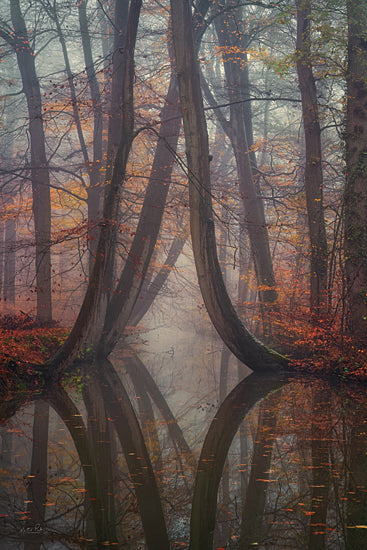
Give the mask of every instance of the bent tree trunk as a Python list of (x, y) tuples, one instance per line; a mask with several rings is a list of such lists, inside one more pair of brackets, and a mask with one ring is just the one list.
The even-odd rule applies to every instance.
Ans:
[(230, 300), (223, 281), (217, 255), (211, 194), (208, 139), (200, 86), (200, 78), (193, 43), (193, 35), (190, 11), (190, 4), (188, 0), (171, 0), (171, 7), (174, 43), (182, 111), (183, 115), (188, 166), (190, 201), (190, 222), (192, 243), (198, 279), (203, 298), (209, 315), (217, 331), (230, 350), (244, 363), (255, 371), (273, 370), (278, 371), (287, 366), (287, 360), (272, 350), (268, 349), (253, 336), (240, 321)]

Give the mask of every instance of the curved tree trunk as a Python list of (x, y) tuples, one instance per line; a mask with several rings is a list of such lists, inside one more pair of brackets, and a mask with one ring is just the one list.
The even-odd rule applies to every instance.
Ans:
[(184, 124), (189, 176), (191, 234), (197, 274), (203, 298), (210, 317), (217, 331), (225, 343), (238, 358), (254, 370), (261, 371), (272, 370), (279, 371), (288, 365), (286, 359), (263, 345), (246, 329), (239, 319), (230, 300), (224, 284), (217, 256), (211, 195), (208, 139), (200, 86), (200, 78), (193, 46), (193, 37), (189, 2), (185, 0), (171, 0), (171, 5), (174, 42)]

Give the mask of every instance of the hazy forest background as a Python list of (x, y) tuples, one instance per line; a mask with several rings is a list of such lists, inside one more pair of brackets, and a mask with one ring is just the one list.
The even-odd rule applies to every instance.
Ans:
[[(0, 371), (4, 413), (7, 418), (37, 394), (36, 407), (50, 404), (65, 418), (73, 408), (63, 393), (68, 385), (82, 394), (91, 407), (103, 405), (109, 416), (126, 414), (132, 433), (118, 433), (130, 474), (138, 466), (129, 462), (127, 445), (141, 445), (146, 471), (138, 470), (145, 480), (134, 485), (148, 548), (169, 548), (154, 473), (144, 444), (156, 436), (144, 432), (136, 421), (133, 395), (142, 383), (161, 412), (174, 395), (177, 415), (169, 421), (179, 430), (172, 438), (195, 463), (175, 421), (198, 411), (192, 385), (211, 388), (205, 409), (216, 409), (240, 379), (252, 372), (268, 375), (269, 391), (275, 375), (302, 373), (366, 382), (367, 298), (367, 0), (279, 0), (275, 1), (197, 0), (146, 1), (136, 0), (3, 0), (0, 7), (0, 312)], [(95, 506), (93, 530), (98, 543), (118, 538), (107, 518)], [(106, 376), (109, 389), (125, 396), (126, 412), (108, 410), (101, 377)], [(30, 511), (34, 523), (43, 524), (46, 495), (40, 490), (37, 510)], [(122, 374), (114, 371), (113, 362), (125, 361)]]

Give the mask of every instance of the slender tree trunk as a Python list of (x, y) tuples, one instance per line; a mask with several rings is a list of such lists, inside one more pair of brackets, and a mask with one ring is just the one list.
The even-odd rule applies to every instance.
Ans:
[(183, 114), (189, 175), (190, 207), (190, 219), (192, 243), (199, 284), (208, 313), (216, 329), (225, 343), (238, 358), (254, 370), (280, 370), (288, 364), (285, 358), (262, 345), (241, 323), (235, 311), (225, 288), (217, 256), (211, 193), (208, 139), (200, 86), (200, 79), (194, 47), (190, 9), (188, 0), (176, 0), (171, 2), (173, 33), (182, 110)]
[(171, 273), (179, 256), (180, 255), (187, 240), (187, 233), (186, 228), (182, 228), (181, 234), (174, 238), (163, 266), (161, 268), (157, 274), (150, 282), (147, 286), (143, 286), (139, 296), (139, 299), (136, 303), (129, 319), (129, 324), (136, 326), (148, 311), (166, 282), (170, 273)]
[[(277, 299), (277, 295), (266, 221), (263, 201), (260, 195), (259, 184), (256, 184), (253, 172), (256, 161), (254, 151), (250, 152), (250, 146), (253, 140), (252, 131), (252, 118), (250, 102), (240, 103), (249, 96), (249, 84), (246, 36), (241, 29), (241, 17), (235, 17), (241, 14), (241, 8), (237, 8), (237, 2), (230, 1), (225, 3), (219, 2), (218, 7), (225, 7), (226, 3), (231, 9), (224, 15), (215, 19), (218, 39), (221, 48), (224, 68), (228, 85), (230, 106), (230, 121), (226, 128), (230, 130), (228, 135), (231, 141), (236, 161), (241, 197), (244, 205), (245, 227), (248, 232), (258, 285), (259, 301), (272, 303)], [(238, 52), (234, 58), (234, 47)]]
[(120, 189), (125, 177), (127, 163), (134, 135), (134, 116), (133, 93), (134, 71), (134, 57), (136, 37), (142, 0), (132, 0), (130, 7), (124, 48), (125, 52), (123, 66), (123, 83), (122, 122), (120, 142), (114, 163), (113, 171), (110, 183), (106, 188), (101, 226), (96, 255), (96, 260), (89, 281), (87, 289), (78, 317), (68, 338), (52, 359), (46, 363), (47, 372), (46, 376), (60, 378), (69, 364), (74, 360), (81, 351), (100, 312), (101, 301), (104, 295), (104, 286), (107, 267), (112, 260), (111, 256), (112, 244), (116, 237), (116, 231)]
[(367, 90), (366, 76), (367, 72), (367, 0), (347, 0), (348, 29), (347, 104), (346, 141), (346, 184), (344, 198), (344, 215), (345, 235), (344, 244), (349, 313), (348, 320), (350, 332), (361, 342), (366, 343), (367, 327), (367, 171), (367, 106), (366, 102)]
[(12, 22), (14, 29), (14, 33), (8, 41), (15, 50), (22, 79), (23, 87), (27, 102), (29, 119), (29, 129), (31, 145), (31, 158), (32, 204), (34, 219), (36, 246), (36, 254), (35, 258), (36, 268), (37, 300), (37, 318), (41, 321), (50, 321), (52, 317), (51, 288), (51, 254), (50, 250), (51, 238), (51, 212), (48, 162), (46, 157), (41, 95), (39, 83), (36, 71), (34, 54), (30, 45), (24, 19), (20, 7), (19, 0), (11, 0), (10, 5)]
[(88, 246), (90, 253), (90, 271), (92, 270), (93, 264), (97, 249), (99, 228), (98, 221), (100, 217), (101, 187), (103, 176), (103, 166), (102, 162), (103, 158), (102, 136), (103, 128), (103, 111), (99, 85), (95, 69), (89, 32), (86, 8), (87, 0), (82, 0), (78, 4), (79, 20), (83, 52), (93, 109), (93, 159), (91, 165), (89, 165), (90, 184), (87, 190), (88, 222), (89, 226), (88, 237)]
[[(5, 222), (5, 246), (4, 269), (4, 299), (11, 308), (14, 308), (15, 300), (15, 287), (16, 265), (16, 220), (10, 213)], [(13, 205), (13, 200), (9, 197), (9, 203)]]
[(305, 184), (311, 256), (310, 263), (310, 302), (311, 314), (315, 321), (326, 314), (327, 300), (327, 246), (323, 200), (323, 180), (321, 142), (321, 133), (319, 121), (316, 87), (312, 69), (312, 59), (310, 37), (311, 11), (311, 0), (296, 0), (297, 12), (297, 41), (296, 50), (298, 79), (301, 95), (306, 154), (305, 173)]

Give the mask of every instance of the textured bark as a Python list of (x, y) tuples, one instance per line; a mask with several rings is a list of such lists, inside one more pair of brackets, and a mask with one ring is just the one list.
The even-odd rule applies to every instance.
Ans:
[(189, 2), (185, 0), (171, 1), (174, 42), (185, 133), (186, 150), (188, 162), (190, 201), (190, 220), (192, 243), (198, 279), (204, 301), (211, 320), (222, 339), (232, 352), (242, 361), (254, 370), (279, 370), (287, 365), (286, 359), (263, 345), (243, 326), (235, 311), (225, 288), (217, 256), (211, 195), (208, 140), (201, 93), (199, 73), (193, 43), (193, 37)]
[(311, 251), (310, 258), (310, 301), (311, 313), (316, 319), (326, 313), (327, 299), (327, 244), (323, 205), (323, 179), (321, 145), (321, 133), (319, 120), (316, 87), (312, 69), (312, 62), (310, 38), (311, 0), (296, 0), (297, 10), (297, 41), (296, 48), (298, 80), (301, 93), (306, 155), (304, 179), (305, 183), (309, 234)]
[(10, 5), (12, 22), (14, 29), (14, 34), (5, 37), (15, 51), (22, 80), (24, 93), (27, 101), (29, 120), (28, 126), (31, 144), (31, 170), (32, 192), (32, 206), (34, 217), (36, 248), (35, 262), (36, 266), (37, 303), (37, 318), (42, 321), (50, 321), (52, 317), (51, 286), (51, 255), (50, 251), (51, 235), (51, 212), (48, 162), (46, 156), (44, 131), (42, 113), (42, 105), (40, 87), (36, 71), (34, 53), (31, 48), (25, 23), (18, 0), (11, 0)]
[(344, 200), (344, 212), (345, 238), (344, 242), (349, 314), (348, 320), (351, 333), (365, 343), (367, 332), (367, 183), (367, 86), (366, 78), (367, 70), (367, 0), (348, 0), (347, 4), (348, 14), (348, 58), (347, 81), (347, 111), (346, 134), (346, 167), (347, 173)]
[(255, 404), (269, 393), (281, 387), (285, 383), (280, 378), (264, 377), (254, 373), (236, 386), (221, 405), (210, 426), (204, 442), (197, 470), (192, 506), (191, 521), (190, 550), (212, 550), (215, 523), (218, 488), (227, 454), (235, 434), (242, 420)]

